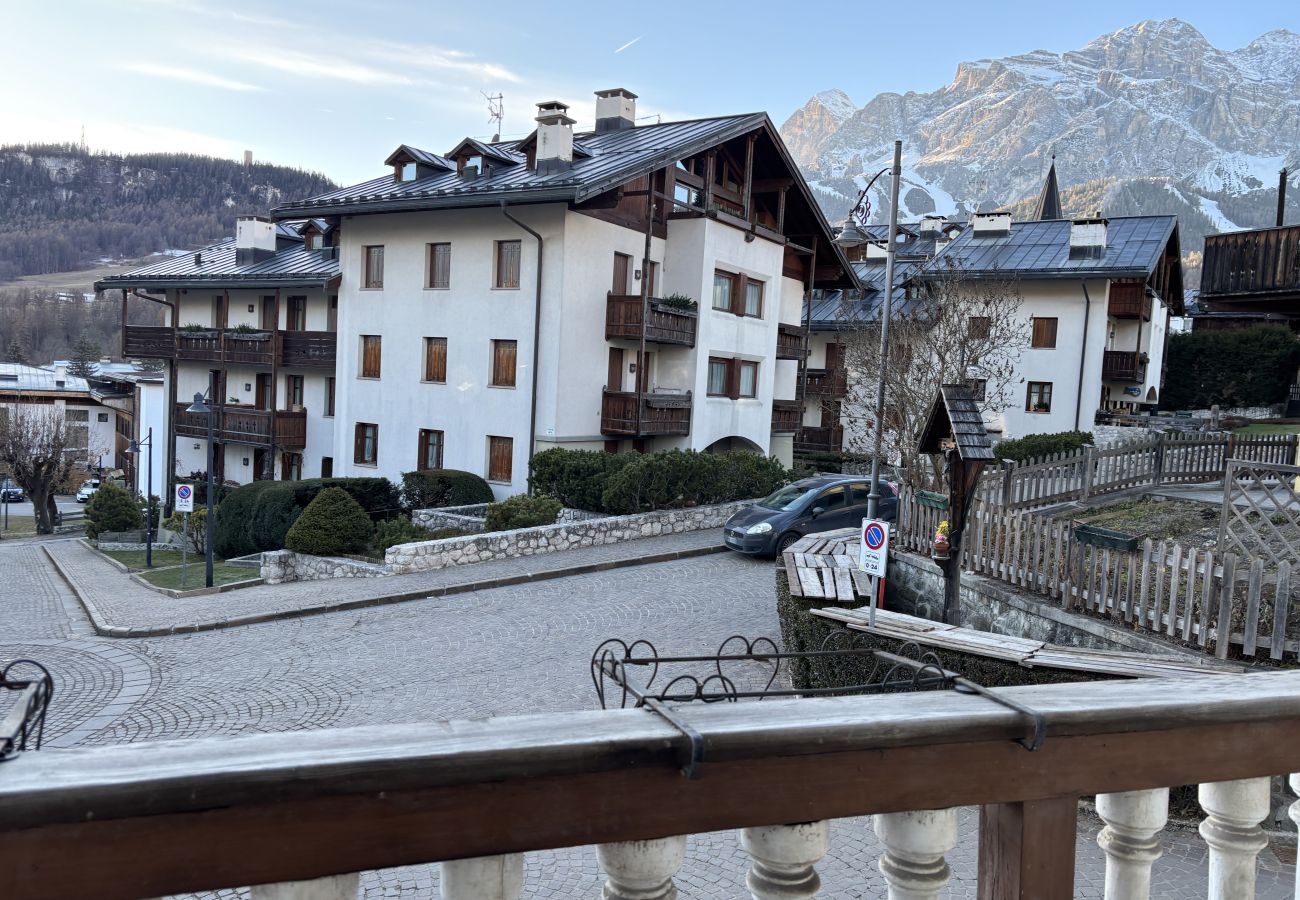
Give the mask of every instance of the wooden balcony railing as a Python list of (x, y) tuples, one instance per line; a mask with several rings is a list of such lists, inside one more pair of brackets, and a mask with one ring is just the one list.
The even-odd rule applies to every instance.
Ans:
[[(696, 339), (698, 317), (695, 312), (664, 307), (659, 299), (651, 298), (648, 303), (645, 325), (645, 340), (652, 342), (674, 344), (694, 347)], [(640, 340), (642, 328), (642, 300), (640, 296), (610, 294), (607, 301), (606, 314), (606, 340)]]
[(1110, 287), (1108, 306), (1109, 315), (1118, 318), (1140, 318), (1145, 321), (1150, 319), (1152, 302), (1146, 295), (1146, 282), (1115, 282)]
[(798, 431), (802, 417), (803, 411), (801, 405), (795, 400), (774, 400), (772, 415), (772, 433), (792, 434)]
[(1102, 378), (1108, 380), (1141, 382), (1145, 375), (1146, 354), (1133, 351), (1104, 351), (1103, 359)]
[(806, 390), (808, 395), (819, 396), (842, 397), (847, 393), (847, 381), (846, 372), (842, 368), (828, 369), (811, 369), (807, 369)]
[(638, 395), (633, 392), (617, 392), (604, 390), (602, 404), (601, 433), (608, 435), (643, 437), (666, 435), (688, 435), (690, 431), (692, 397), (689, 391), (678, 394), (657, 393), (644, 395), (640, 402), (640, 416), (638, 420)]
[(794, 443), (794, 450), (802, 452), (840, 452), (843, 448), (843, 426), (803, 426), (798, 429)]
[[(306, 434), (306, 411), (271, 411), (242, 406), (228, 406), (218, 407), (215, 434), (216, 441), (260, 445), (273, 445), (292, 450), (304, 449)], [(175, 434), (206, 439), (208, 426), (207, 415), (188, 412), (188, 403), (177, 403), (174, 412)], [(272, 428), (274, 428), (274, 442), (272, 438)]]
[(245, 332), (230, 329), (224, 330), (188, 331), (166, 327), (127, 325), (124, 332), (123, 355), (128, 357), (174, 359), (222, 363), (234, 363), (269, 367), (279, 351), (278, 365), (320, 368), (333, 368), (335, 364), (337, 335), (333, 332), (311, 331)]
[[(356, 897), (359, 871), (441, 862), (444, 897), (516, 899), (526, 887), (524, 853), (596, 843), (608, 897), (671, 896), (689, 834), (735, 829), (750, 862), (746, 876), (704, 871), (710, 884), (736, 879), (727, 896), (813, 898), (821, 885), (815, 866), (832, 847), (831, 819), (873, 815), (881, 859), (852, 859), (864, 869), (829, 890), (852, 890), (882, 872), (891, 897), (945, 897), (951, 874), (945, 858), (959, 842), (957, 807), (979, 806), (978, 895), (986, 898), (1074, 897), (1078, 799), (1096, 795), (1107, 898), (1147, 897), (1167, 817), (1169, 786), (1198, 784), (1209, 859), (1201, 896), (1253, 898), (1258, 854), (1269, 844), (1260, 824), (1270, 813), (1270, 777), (1295, 770), (1300, 743), (1300, 672), (1200, 675), (994, 688), (985, 697), (950, 691), (673, 706), (673, 722), (646, 709), (568, 712), (461, 723), (365, 727), (31, 752), (4, 763), (0, 786), (0, 864), (7, 898), (121, 900), (253, 886), (252, 897)], [(1047, 737), (1038, 751), (1024, 749), (1036, 718)], [(682, 775), (695, 738), (702, 753), (693, 778)]]
[(796, 360), (803, 360), (807, 354), (804, 343), (804, 333), (801, 327), (784, 323), (778, 323), (776, 354), (777, 359)]

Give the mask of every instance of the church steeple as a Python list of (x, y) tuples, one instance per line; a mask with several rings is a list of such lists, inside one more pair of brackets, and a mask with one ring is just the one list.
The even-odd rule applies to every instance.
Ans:
[(1041, 221), (1046, 220), (1054, 220), (1063, 218), (1059, 193), (1059, 186), (1055, 166), (1055, 154), (1053, 154), (1051, 165), (1037, 203), (1034, 219)]

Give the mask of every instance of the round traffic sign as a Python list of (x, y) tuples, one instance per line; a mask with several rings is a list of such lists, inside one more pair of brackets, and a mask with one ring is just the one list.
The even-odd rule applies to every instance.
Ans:
[(177, 488), (177, 497), (180, 499), (185, 500), (190, 498), (193, 492), (192, 486), (187, 485), (179, 485)]
[(878, 550), (884, 545), (885, 539), (885, 532), (879, 524), (873, 523), (865, 529), (863, 537), (867, 547), (872, 550)]

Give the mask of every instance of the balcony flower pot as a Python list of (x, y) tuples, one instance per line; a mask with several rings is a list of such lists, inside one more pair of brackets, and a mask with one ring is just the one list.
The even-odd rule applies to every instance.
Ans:
[(204, 329), (182, 328), (180, 332), (181, 337), (187, 338), (206, 339), (215, 339), (219, 333), (216, 329)]

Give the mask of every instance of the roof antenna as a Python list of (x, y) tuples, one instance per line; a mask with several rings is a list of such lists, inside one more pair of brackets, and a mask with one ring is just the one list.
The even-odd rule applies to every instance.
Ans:
[(499, 142), (503, 123), (504, 115), (503, 94), (491, 95), (484, 91), (480, 92), (488, 104), (489, 122), (496, 122), (496, 128), (492, 138), (492, 143)]

